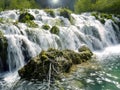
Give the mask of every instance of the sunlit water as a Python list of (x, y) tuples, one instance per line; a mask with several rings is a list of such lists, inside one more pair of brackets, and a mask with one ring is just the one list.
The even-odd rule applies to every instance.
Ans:
[[(33, 9), (33, 10), (29, 9), (31, 10), (27, 10), (35, 17), (34, 23), (38, 24), (38, 28), (34, 28), (30, 27), (23, 23), (19, 23), (16, 25), (14, 24), (16, 20), (18, 20), (20, 13), (18, 10), (9, 11), (5, 11), (0, 13), (0, 18), (3, 18), (5, 22), (0, 23), (0, 31), (4, 33), (4, 35), (7, 39), (8, 43), (8, 58), (7, 63), (8, 67), (8, 71), (4, 72), (0, 72), (0, 90), (48, 90), (46, 89), (55, 90), (120, 90), (120, 53), (119, 48), (120, 48), (119, 44), (120, 32), (119, 27), (111, 20), (106, 20), (105, 24), (104, 25), (101, 23), (88, 13), (77, 15), (73, 14), (71, 15), (74, 20), (74, 24), (71, 24), (69, 20), (68, 19), (61, 16), (59, 14), (58, 10), (54, 10), (55, 14), (55, 18), (52, 17), (48, 14), (42, 10)], [(78, 50), (78, 49), (81, 45), (85, 44), (93, 51), (102, 51), (100, 52), (93, 52), (95, 53), (97, 58), (96, 57), (97, 62), (92, 61), (96, 65), (91, 65), (91, 68), (86, 68), (86, 64), (85, 67), (78, 66), (78, 70), (75, 72), (71, 73), (69, 77), (65, 77), (60, 81), (55, 81), (55, 83), (50, 82), (52, 83), (51, 84), (49, 89), (49, 84), (46, 82), (40, 82), (36, 81), (36, 82), (20, 80), (20, 78), (18, 75), (17, 70), (23, 66), (30, 58), (35, 56), (41, 52), (41, 50), (47, 50), (48, 48), (67, 49)], [(51, 27), (57, 24), (60, 30), (60, 31), (59, 35), (51, 34), (49, 30), (47, 31), (42, 29), (41, 26), (45, 24), (47, 24)], [(100, 69), (96, 69), (94, 68), (99, 68)], [(114, 45), (118, 45), (118, 46), (114, 46)]]

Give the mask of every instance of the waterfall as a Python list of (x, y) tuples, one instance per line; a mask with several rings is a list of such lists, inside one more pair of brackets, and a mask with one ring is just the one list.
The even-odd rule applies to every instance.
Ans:
[[(7, 50), (7, 58), (6, 62), (8, 66), (8, 70), (6, 71), (2, 70), (2, 72), (0, 72), (0, 78), (2, 78), (2, 75), (6, 73), (12, 73), (16, 71), (27, 63), (29, 59), (37, 55), (42, 51), (40, 50), (47, 50), (48, 48), (67, 49), (76, 50), (84, 44), (85, 44), (93, 51), (98, 51), (102, 50), (107, 47), (119, 44), (120, 40), (119, 41), (120, 34), (120, 30), (118, 26), (111, 20), (110, 19), (105, 21), (105, 24), (103, 24), (93, 16), (90, 15), (90, 13), (85, 13), (80, 15), (72, 14), (71, 15), (73, 19), (74, 23), (72, 25), (71, 23), (68, 19), (63, 17), (64, 16), (60, 16), (58, 11), (54, 9), (55, 17), (52, 17), (47, 13), (42, 10), (34, 9), (29, 9), (28, 12), (32, 14), (35, 18), (34, 22), (39, 25), (38, 26), (37, 28), (30, 27), (26, 25), (28, 24), (18, 22), (19, 23), (15, 24), (18, 20), (18, 19), (20, 15), (20, 11), (18, 10), (14, 10), (4, 11), (0, 12), (0, 19), (4, 20), (0, 22), (0, 32), (2, 32), (6, 38), (7, 40), (8, 45)], [(44, 30), (41, 26), (44, 25), (47, 24), (51, 27), (55, 25), (57, 25), (60, 31), (58, 35), (50, 33), (50, 30)], [(0, 65), (2, 65), (2, 62), (0, 58)]]

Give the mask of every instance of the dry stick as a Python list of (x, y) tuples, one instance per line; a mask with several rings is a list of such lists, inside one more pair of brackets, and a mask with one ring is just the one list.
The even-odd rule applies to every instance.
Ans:
[(49, 69), (49, 75), (48, 86), (48, 90), (50, 90), (50, 85), (51, 73), (51, 64), (50, 62)]

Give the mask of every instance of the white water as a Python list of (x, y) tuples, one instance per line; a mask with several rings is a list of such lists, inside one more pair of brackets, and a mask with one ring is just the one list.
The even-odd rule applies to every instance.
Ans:
[[(114, 51), (108, 51), (110, 50), (114, 50), (114, 48), (110, 47), (119, 44), (119, 37), (115, 34), (120, 34), (120, 32), (116, 33), (112, 25), (115, 23), (111, 20), (106, 20), (105, 25), (102, 24), (92, 16), (88, 13), (83, 14), (79, 15), (71, 14), (74, 19), (74, 24), (72, 25), (68, 19), (61, 16), (59, 16), (59, 14), (58, 10), (53, 10), (56, 14), (55, 18), (52, 17), (46, 13), (42, 10), (32, 9), (34, 10), (29, 9), (31, 10), (27, 10), (35, 17), (34, 23), (38, 24), (38, 28), (31, 28), (26, 25), (27, 24), (22, 23), (14, 24), (18, 19), (20, 14), (19, 10), (5, 11), (0, 13), (0, 18), (4, 18), (4, 22), (0, 23), (0, 31), (2, 31), (7, 39), (8, 43), (8, 57), (7, 62), (9, 67), (9, 71), (3, 76), (3, 73), (0, 74), (0, 77), (5, 77), (0, 80), (0, 89), (5, 90), (4, 86), (6, 86), (11, 87), (11, 83), (15, 83), (14, 81), (18, 78), (19, 78), (16, 73), (16, 71), (24, 65), (30, 58), (35, 56), (39, 54), (41, 50), (45, 50), (49, 48), (67, 49), (78, 50), (78, 49), (81, 45), (86, 44), (92, 51), (104, 50), (104, 48), (109, 47), (107, 51), (103, 52), (103, 55), (101, 54), (97, 54), (101, 56), (102, 56), (110, 53)], [(45, 24), (47, 24), (51, 27), (55, 25), (59, 26), (60, 31), (59, 35), (51, 34), (48, 29), (48, 31), (42, 29), (41, 26)], [(116, 25), (115, 25), (117, 30), (120, 31), (118, 26)], [(4, 81), (5, 85), (2, 85)], [(59, 22), (62, 21), (62, 23)]]

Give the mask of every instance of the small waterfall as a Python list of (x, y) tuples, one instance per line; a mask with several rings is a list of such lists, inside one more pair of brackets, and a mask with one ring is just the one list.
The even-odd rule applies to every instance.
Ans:
[[(24, 23), (20, 23), (14, 24), (17, 22), (20, 15), (20, 11), (18, 10), (16, 10), (4, 11), (0, 13), (0, 19), (1, 17), (3, 21), (0, 22), (0, 33), (1, 31), (4, 35), (4, 37), (6, 37), (8, 45), (7, 50), (7, 62), (8, 68), (9, 68), (7, 72), (12, 72), (16, 71), (28, 62), (29, 59), (37, 55), (42, 51), (40, 50), (46, 50), (49, 48), (65, 49), (78, 50), (78, 49), (81, 45), (86, 44), (90, 49), (94, 51), (98, 50), (102, 50), (106, 47), (119, 44), (120, 42), (119, 38), (120, 36), (120, 31), (118, 26), (111, 20), (106, 20), (105, 24), (100, 23), (100, 21), (96, 20), (95, 17), (91, 16), (90, 13), (80, 14), (82, 15), (71, 14), (72, 17), (74, 21), (73, 25), (68, 19), (63, 17), (64, 16), (60, 16), (57, 10), (54, 10), (55, 16), (56, 17), (52, 17), (47, 13), (42, 10), (34, 9), (29, 9), (28, 12), (32, 14), (35, 18), (34, 22), (39, 25), (37, 26), (39, 27), (35, 28), (27, 26), (28, 25)], [(60, 30), (59, 35), (53, 34), (48, 30), (44, 30), (42, 27), (42, 25), (44, 25), (47, 24), (51, 27), (55, 25), (57, 25), (59, 29)], [(4, 71), (2, 72), (0, 72), (0, 78), (2, 77), (2, 73), (4, 73)], [(2, 65), (1, 60), (0, 58), (0, 65)], [(1, 89), (1, 85), (0, 87)]]

